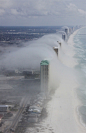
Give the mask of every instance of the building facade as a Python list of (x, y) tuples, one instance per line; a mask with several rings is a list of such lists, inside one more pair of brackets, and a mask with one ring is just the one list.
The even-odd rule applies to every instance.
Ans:
[(49, 90), (48, 91), (49, 87), (49, 61), (45, 60), (43, 60), (42, 62), (41, 60), (40, 66), (41, 76), (40, 74), (41, 82), (41, 92), (43, 92), (47, 97)]
[(0, 112), (5, 112), (9, 111), (9, 106), (7, 105), (0, 105)]
[(68, 29), (65, 29), (65, 32), (68, 36), (69, 30)]
[(64, 34), (62, 34), (62, 38), (65, 42), (66, 38), (66, 35)]
[(57, 55), (58, 57), (58, 47), (53, 47), (53, 48)]

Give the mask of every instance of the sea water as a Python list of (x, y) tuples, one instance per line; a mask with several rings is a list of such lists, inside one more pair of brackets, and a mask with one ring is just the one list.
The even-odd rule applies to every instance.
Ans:
[(75, 70), (76, 69), (78, 73), (79, 87), (77, 89), (77, 93), (79, 98), (81, 102), (82, 103), (80, 107), (78, 107), (78, 111), (80, 116), (80, 121), (86, 128), (86, 27), (81, 29), (80, 29), (74, 37), (73, 39), (74, 43), (75, 50), (75, 54), (74, 58), (75, 57), (77, 61), (77, 65), (75, 66)]

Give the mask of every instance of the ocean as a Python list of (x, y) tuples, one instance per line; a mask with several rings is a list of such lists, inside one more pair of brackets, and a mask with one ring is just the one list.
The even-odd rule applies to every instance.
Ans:
[(79, 98), (81, 102), (81, 106), (78, 107), (78, 112), (80, 117), (80, 121), (83, 125), (84, 126), (86, 127), (86, 27), (84, 28), (83, 28), (79, 30), (78, 31), (76, 35), (75, 35), (73, 39), (75, 51), (74, 59), (75, 57), (77, 61), (77, 65), (75, 66), (75, 70), (76, 69), (78, 73), (79, 87), (77, 89), (78, 98)]

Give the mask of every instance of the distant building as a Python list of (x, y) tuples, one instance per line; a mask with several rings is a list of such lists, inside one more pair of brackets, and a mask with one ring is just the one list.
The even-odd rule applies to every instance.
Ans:
[(7, 105), (0, 105), (0, 112), (5, 112), (9, 111), (9, 106)]
[(40, 71), (32, 70), (28, 71), (30, 70), (22, 70), (24, 71), (20, 70), (20, 71), (16, 69), (17, 70), (7, 70), (2, 72), (7, 76), (24, 76), (26, 78), (30, 79), (34, 79), (38, 78), (39, 80), (40, 76)]
[(57, 41), (59, 44), (61, 47), (61, 42)]
[(65, 32), (68, 36), (69, 31), (66, 27)]
[(57, 55), (58, 57), (58, 47), (53, 47), (53, 48)]
[(0, 105), (0, 112), (5, 112), (9, 111), (10, 108), (14, 107), (14, 105)]
[(65, 42), (66, 38), (66, 35), (64, 34), (62, 34), (62, 38)]
[(23, 76), (26, 76), (24, 77), (30, 79), (34, 79), (38, 78), (39, 80), (40, 76), (40, 72), (38, 71), (34, 71), (36, 70), (32, 71), (34, 70), (30, 71), (26, 70), (22, 72)]
[(69, 34), (73, 33), (72, 32), (72, 29), (70, 27), (69, 29)]
[(41, 78), (41, 90), (44, 94), (45, 92), (45, 95), (48, 95), (48, 91), (50, 91), (48, 89), (49, 85), (48, 87), (49, 83), (49, 61), (45, 60), (44, 60), (43, 61), (42, 60), (40, 64)]

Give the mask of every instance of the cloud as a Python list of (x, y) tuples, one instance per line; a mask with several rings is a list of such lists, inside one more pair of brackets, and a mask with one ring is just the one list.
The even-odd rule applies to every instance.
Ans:
[(5, 9), (10, 8), (13, 4), (14, 3), (13, 0), (0, 0), (0, 8), (4, 8)]
[(1, 0), (0, 2), (0, 6), (1, 8), (6, 10), (5, 15), (7, 14), (12, 15), (18, 16), (18, 15), (27, 17), (28, 16), (39, 16), (54, 15), (58, 15), (59, 13), (60, 8), (61, 4), (62, 3), (58, 0), (35, 0), (37, 1), (33, 0), (17, 0), (19, 1), (15, 0)]
[[(74, 4), (72, 2), (74, 2), (74, 0), (4, 0), (0, 0), (0, 15), (7, 15), (22, 16), (26, 17), (31, 16), (35, 16), (33, 17), (40, 16), (55, 15), (59, 16), (63, 14), (68, 14), (73, 13), (73, 15), (75, 11), (75, 14), (80, 13), (81, 15), (85, 15), (85, 11), (84, 10), (79, 8)], [(70, 2), (71, 1), (71, 4)]]
[[(77, 2), (74, 0), (0, 0), (0, 17), (4, 20), (0, 20), (0, 22), (1, 26), (3, 22), (6, 18), (7, 19), (10, 21), (10, 24), (12, 20), (15, 20), (16, 24), (21, 20), (22, 23), (26, 23), (26, 21), (30, 21), (30, 19), (32, 24), (34, 20), (35, 17), (35, 22), (38, 23), (39, 21), (40, 20), (40, 24), (41, 23), (45, 21), (48, 25), (50, 22), (52, 25), (52, 21), (54, 24), (56, 20), (56, 24), (59, 20), (59, 23), (63, 21), (64, 18), (66, 23), (67, 20), (68, 22), (69, 16), (71, 20), (76, 18), (81, 20), (81, 16), (83, 19), (83, 15), (86, 15), (85, 6), (84, 7), (83, 3), (81, 7), (81, 2), (82, 1), (78, 0), (78, 2)], [(51, 23), (50, 21), (48, 18), (52, 18)], [(82, 0), (83, 2), (86, 0)], [(55, 20), (53, 19), (54, 17), (55, 19)], [(40, 19), (42, 19), (42, 21), (41, 21)], [(19, 22), (18, 26), (20, 24)], [(71, 17), (72, 15), (72, 19)]]
[(83, 9), (78, 9), (78, 11), (82, 16), (85, 15), (86, 15), (86, 11), (82, 10)]
[(2, 16), (5, 12), (5, 10), (4, 9), (0, 9), (0, 16)]
[[(60, 13), (61, 15), (66, 6), (65, 2), (65, 0), (60, 0), (62, 1), (58, 0), (0, 0), (0, 5), (1, 9), (5, 10), (4, 16), (5, 15), (9, 14), (11, 17), (11, 15), (18, 16), (28, 17), (29, 16), (44, 16), (53, 15), (57, 15), (57, 17)], [(67, 3), (68, 1), (66, 0), (66, 1)]]
[(15, 15), (18, 15), (18, 11), (15, 9), (11, 9), (11, 13)]
[(74, 4), (70, 3), (67, 7), (68, 12), (69, 11), (74, 11), (72, 12), (77, 11), (77, 6)]
[(71, 12), (74, 16), (79, 15), (77, 16), (82, 16), (86, 15), (86, 11), (78, 8), (75, 4), (69, 3), (71, 4), (67, 5), (66, 11), (70, 14)]

